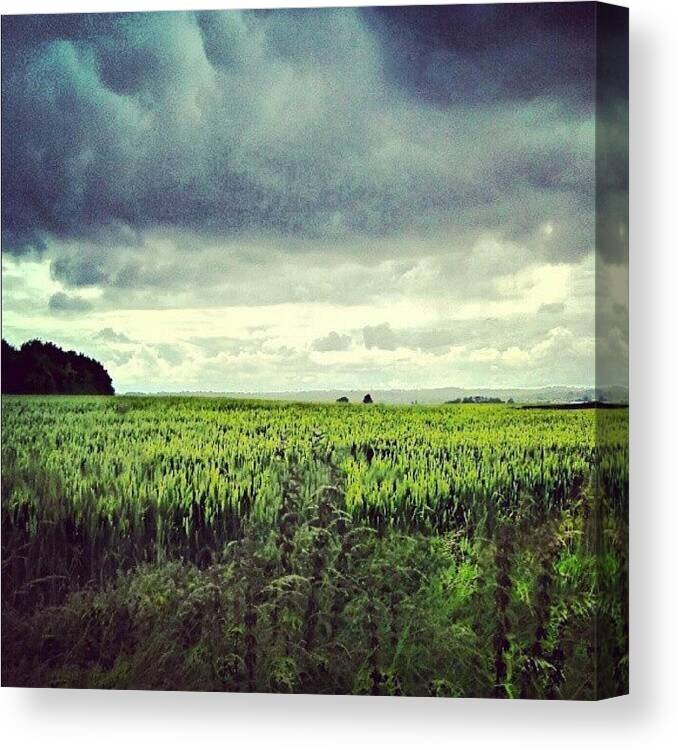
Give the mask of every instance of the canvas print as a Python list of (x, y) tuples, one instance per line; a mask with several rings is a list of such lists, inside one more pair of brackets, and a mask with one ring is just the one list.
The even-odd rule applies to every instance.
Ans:
[(2, 682), (3, 686), (582, 700), (613, 697), (628, 692), (628, 11), (610, 4), (562, 3), (19, 15), (2, 17)]

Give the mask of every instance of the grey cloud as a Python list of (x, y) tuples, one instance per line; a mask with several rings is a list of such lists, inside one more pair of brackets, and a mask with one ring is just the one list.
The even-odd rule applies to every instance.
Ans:
[[(452, 347), (464, 347), (468, 350), (496, 349), (503, 350), (517, 346), (528, 350), (548, 337), (555, 324), (552, 318), (541, 315), (522, 315), (501, 319), (491, 318), (463, 320), (441, 320), (436, 327), (418, 328), (393, 328), (387, 323), (365, 327), (362, 331), (365, 348), (391, 351), (402, 348), (437, 354), (445, 354)], [(556, 324), (566, 326), (574, 336), (592, 336), (592, 321), (589, 315), (569, 314), (558, 320)]]
[[(542, 262), (575, 262), (595, 248), (611, 262), (626, 253), (626, 161), (625, 87), (611, 71), (606, 107), (595, 107), (592, 85), (592, 3), (186, 13), (99, 14), (7, 17), (2, 22), (2, 253), (42, 258), (65, 291), (53, 296), (48, 307), (54, 314), (75, 315), (92, 308), (78, 290), (99, 286), (96, 311), (313, 303), (386, 307), (390, 301), (425, 301), (452, 316), (463, 313), (464, 303), (503, 300), (522, 291), (496, 285), (496, 278)], [(565, 308), (545, 304), (537, 315), (507, 320), (441, 320), (430, 328), (400, 329), (379, 311), (367, 328), (320, 337), (310, 346), (325, 351), (361, 342), (372, 350), (408, 349), (441, 355), (456, 345), (474, 349), (531, 348), (556, 324), (584, 337), (591, 322), (569, 299)], [(324, 370), (305, 353), (273, 349), (265, 330), (243, 338), (213, 337), (206, 333), (170, 349), (139, 345), (131, 371), (158, 370), (158, 358), (168, 362), (193, 356), (212, 365), (214, 383), (228, 378), (217, 355), (224, 353), (238, 360), (243, 384), (266, 381), (255, 353), (281, 360), (275, 375), (292, 387)], [(43, 304), (44, 294), (18, 276), (4, 276), (8, 304), (19, 313)], [(353, 370), (377, 381), (390, 376), (375, 365), (342, 364), (335, 372), (347, 379)], [(102, 351), (123, 343), (113, 330), (95, 341)], [(599, 166), (599, 195), (594, 194), (595, 146), (609, 156)], [(458, 373), (478, 373), (479, 364), (459, 365)], [(489, 360), (481, 374), (491, 377)]]
[(460, 332), (459, 327), (466, 329), (468, 326), (458, 326), (452, 327), (448, 324), (443, 324), (439, 327), (432, 329), (408, 329), (400, 331), (394, 331), (393, 335), (402, 346), (423, 351), (436, 352), (444, 352), (451, 346), (460, 344), (463, 340), (468, 340), (468, 331)]
[(108, 280), (106, 275), (97, 259), (89, 258), (79, 254), (75, 256), (71, 255), (61, 256), (53, 260), (50, 267), (51, 274), (54, 279), (64, 281), (70, 285), (79, 287), (100, 285)]
[(157, 344), (153, 347), (159, 356), (160, 357), (172, 365), (179, 365), (184, 361), (185, 355), (181, 347), (171, 344)]
[(120, 343), (125, 344), (134, 343), (128, 336), (121, 332), (116, 332), (113, 328), (108, 327), (98, 331), (93, 337), (95, 339), (111, 343)]
[(260, 334), (270, 330), (271, 326), (269, 325), (262, 324), (258, 325), (247, 326), (246, 330), (252, 334)]
[[(191, 247), (189, 263), (183, 237), (179, 237), (170, 242), (163, 237), (149, 239), (143, 250), (130, 250), (123, 255), (113, 253), (106, 257), (107, 272), (112, 281), (105, 287), (98, 305), (110, 308), (189, 307), (222, 307), (226, 305), (262, 305), (293, 302), (330, 302), (346, 304), (363, 303), (397, 289), (401, 273), (398, 269), (402, 263), (378, 258), (387, 254), (388, 249), (364, 243), (362, 253), (368, 247), (371, 255), (354, 260), (349, 256), (358, 255), (360, 248), (332, 248), (293, 250), (263, 242), (230, 243), (217, 246), (197, 242)], [(78, 254), (77, 246), (65, 246), (60, 250), (65, 254)], [(289, 258), (292, 251), (304, 257)]]
[(320, 352), (339, 351), (345, 351), (349, 349), (351, 342), (351, 336), (343, 334), (345, 335), (340, 334), (335, 331), (332, 331), (325, 336), (314, 340), (311, 346), (312, 350)]
[(424, 351), (441, 352), (448, 350), (451, 345), (459, 344), (462, 340), (468, 340), (468, 326), (463, 323), (453, 325), (441, 323), (439, 327), (427, 329), (393, 329), (387, 322), (374, 326), (367, 326), (362, 330), (364, 345), (369, 349), (379, 349), (392, 351), (400, 347)]
[(565, 303), (551, 303), (549, 304), (542, 304), (538, 310), (538, 314), (558, 315), (562, 315), (565, 310)]
[(102, 360), (107, 363), (110, 362), (119, 367), (128, 363), (134, 355), (134, 353), (130, 351), (123, 351), (110, 349), (102, 354)]
[(593, 37), (595, 31), (595, 8), (592, 3), (487, 4), (477, 5), (444, 5), (431, 7), (423, 14), (414, 6), (365, 8), (363, 12), (383, 41), (386, 64), (389, 74), (415, 96), (424, 97), (441, 106), (460, 101), (482, 102), (499, 98), (515, 100), (534, 98), (545, 91), (554, 92), (569, 99), (574, 106), (591, 91), (594, 70)]
[(371, 349), (395, 350), (398, 346), (397, 336), (388, 323), (384, 323), (374, 326), (367, 326), (363, 328), (363, 338), (366, 348)]
[(51, 296), (48, 303), (48, 308), (52, 313), (59, 314), (68, 315), (88, 312), (93, 308), (92, 303), (87, 300), (75, 295), (71, 296), (62, 292), (58, 292)]
[[(253, 353), (260, 350), (265, 338), (253, 336), (247, 339), (243, 338), (222, 336), (206, 336), (204, 337), (193, 337), (188, 339), (188, 343), (200, 348), (206, 356), (211, 358), (223, 353), (236, 356), (243, 354)], [(260, 327), (260, 330), (265, 329), (265, 327)]]
[[(362, 330), (363, 340), (366, 348), (392, 351), (400, 347), (416, 350), (442, 353), (448, 350), (452, 346), (467, 342), (471, 339), (477, 340), (480, 333), (480, 327), (476, 321), (467, 322), (463, 321), (458, 323), (441, 323), (437, 328), (416, 328), (394, 329), (387, 322), (374, 326), (367, 326)], [(470, 330), (474, 328), (473, 335)]]
[[(57, 256), (52, 263), (55, 277), (73, 286), (95, 284), (132, 287), (165, 283), (161, 262), (143, 257), (145, 237), (163, 229), (206, 238), (223, 238), (249, 233), (342, 242), (354, 237), (393, 236), (405, 228), (422, 232), (447, 231), (461, 243), (481, 227), (514, 237), (528, 237), (534, 216), (554, 213), (566, 220), (581, 213), (581, 198), (590, 188), (590, 140), (575, 137), (592, 113), (566, 105), (547, 90), (548, 98), (512, 103), (508, 84), (504, 93), (474, 103), (471, 96), (433, 108), (427, 97), (404, 99), (398, 87), (405, 81), (384, 78), (384, 61), (401, 48), (402, 39), (383, 32), (391, 21), (376, 21), (357, 8), (305, 11), (147, 14), (90, 16), (85, 20), (7, 18), (3, 24), (3, 92), (12, 107), (3, 107), (3, 159), (13, 168), (3, 170), (3, 246), (14, 252), (49, 249), (55, 241), (78, 243), (78, 258)], [(478, 23), (456, 8), (446, 20), (451, 29)], [(463, 34), (436, 42), (443, 51), (463, 47)], [(414, 41), (412, 54), (426, 66), (430, 51)], [(517, 44), (499, 40), (497, 58)]]

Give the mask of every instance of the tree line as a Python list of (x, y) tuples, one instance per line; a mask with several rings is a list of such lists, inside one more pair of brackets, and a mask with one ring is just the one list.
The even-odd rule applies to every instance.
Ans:
[(114, 390), (111, 378), (102, 364), (94, 359), (74, 351), (65, 351), (53, 343), (34, 340), (27, 341), (17, 349), (2, 338), (1, 389), (3, 394), (91, 394), (114, 395)]

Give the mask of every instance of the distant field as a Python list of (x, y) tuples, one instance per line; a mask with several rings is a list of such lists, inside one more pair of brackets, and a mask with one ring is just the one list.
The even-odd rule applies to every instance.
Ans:
[(2, 402), (3, 683), (14, 684), (311, 692), (595, 698), (625, 687), (627, 677), (625, 588), (628, 487), (627, 409), (526, 410), (505, 405), (402, 406), (310, 404), (171, 397), (7, 397)]

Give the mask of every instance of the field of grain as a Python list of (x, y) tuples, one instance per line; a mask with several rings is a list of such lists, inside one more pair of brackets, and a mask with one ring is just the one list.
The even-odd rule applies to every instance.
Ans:
[(249, 402), (214, 398), (146, 397), (6, 397), (2, 403), (2, 532), (3, 684), (87, 687), (593, 699), (627, 690), (628, 411), (624, 409), (553, 411), (503, 405), (383, 406)]

